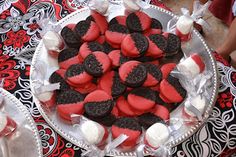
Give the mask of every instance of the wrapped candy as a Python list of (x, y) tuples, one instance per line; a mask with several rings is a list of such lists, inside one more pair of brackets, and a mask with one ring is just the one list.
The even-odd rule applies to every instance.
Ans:
[(178, 20), (176, 26), (176, 35), (179, 36), (182, 41), (187, 41), (190, 39), (192, 28), (193, 30), (193, 24), (194, 22), (192, 18), (188, 15), (182, 15)]
[(82, 134), (82, 135), (86, 140), (89, 144), (100, 145), (103, 143), (104, 143), (108, 136), (108, 132), (106, 128), (98, 123), (90, 120), (86, 120), (88, 121), (84, 121), (80, 126), (80, 130)]
[(202, 18), (209, 6), (211, 2), (212, 1), (208, 1), (206, 4), (202, 5), (201, 6), (200, 2), (198, 0), (194, 1), (193, 9), (193, 12), (194, 13), (190, 14), (189, 10), (185, 8), (181, 8), (182, 16), (181, 15), (177, 21), (176, 18), (174, 18), (169, 21), (167, 25), (167, 32), (171, 32), (177, 34), (175, 35), (179, 36), (182, 41), (187, 41), (191, 39), (191, 35), (193, 30), (194, 23), (195, 23), (201, 26), (202, 28), (208, 30), (206, 31), (210, 31), (210, 27), (208, 23), (204, 20)]
[(191, 98), (187, 100), (184, 105), (183, 112), (184, 116), (187, 118), (196, 117), (200, 120), (202, 119), (202, 115), (205, 109), (206, 105), (206, 101), (205, 97), (198, 95), (194, 97), (189, 97)]
[(49, 108), (53, 107), (55, 104), (55, 100), (56, 100), (54, 91), (58, 89), (60, 89), (60, 83), (51, 84), (50, 85), (48, 81), (44, 81), (48, 83), (46, 83), (42, 85), (38, 88), (37, 89), (36, 91), (35, 89), (35, 94), (36, 94), (38, 99)]
[(64, 48), (64, 44), (63, 40), (60, 35), (56, 32), (53, 31), (49, 31), (45, 33), (42, 39), (43, 39), (44, 46), (45, 46), (48, 51), (49, 54), (53, 57), (57, 57), (60, 51)]
[(149, 2), (148, 0), (144, 2), (141, 0), (123, 0), (123, 4), (125, 8), (125, 11), (128, 13), (138, 11), (142, 9), (150, 8), (149, 7), (150, 0)]
[(205, 69), (205, 64), (203, 60), (199, 54), (195, 53), (193, 54), (189, 57), (185, 59), (185, 60), (181, 62), (177, 65), (177, 70), (178, 68), (179, 72), (186, 76), (188, 78), (193, 78), (197, 76), (198, 74), (202, 73)]
[(50, 76), (53, 71), (55, 71), (54, 67), (51, 67), (51, 69), (47, 69), (46, 65), (47, 64), (42, 61), (41, 61), (37, 63), (34, 68), (35, 68), (34, 72), (32, 74), (31, 79), (32, 77), (32, 82), (34, 82), (34, 86), (33, 91), (36, 96), (46, 107), (50, 108), (54, 106), (55, 104), (55, 95), (54, 91), (58, 89), (60, 89), (60, 83), (58, 83), (50, 84), (48, 80), (48, 75)]
[(165, 124), (161, 123), (156, 123), (154, 124), (146, 130), (145, 137), (145, 141), (147, 144), (148, 145), (153, 148), (156, 149), (162, 145), (169, 139), (170, 135), (169, 129), (168, 128)]
[[(101, 157), (105, 156), (108, 152), (114, 149), (124, 142), (124, 141), (129, 137), (123, 134), (122, 134), (118, 137), (115, 139), (111, 141), (111, 140), (109, 137), (108, 139), (109, 135), (107, 128), (103, 126), (98, 123), (88, 119), (80, 115), (74, 114), (71, 115), (72, 123), (73, 125), (74, 123), (74, 127), (78, 128), (78, 132), (83, 141), (87, 143), (89, 146), (87, 150), (80, 155), (82, 156), (86, 156), (91, 157), (96, 156)], [(106, 143), (108, 144), (106, 144), (104, 148), (104, 145)], [(105, 149), (100, 149), (103, 148)]]
[(49, 17), (49, 15), (46, 15), (43, 9), (40, 9), (38, 12), (41, 16), (42, 17), (39, 22), (39, 25), (42, 30), (40, 33), (41, 38), (42, 37), (44, 45), (48, 51), (49, 54), (53, 57), (57, 57), (59, 52), (64, 48), (64, 44), (63, 40), (59, 34), (58, 32), (61, 30), (61, 27), (58, 23), (57, 25), (57, 21), (56, 17)]
[(90, 0), (88, 5), (90, 9), (99, 13), (103, 15), (105, 15), (108, 9), (109, 5), (109, 1), (107, 0)]
[(1, 112), (0, 113), (0, 137), (7, 136), (11, 134), (13, 133), (11, 132), (14, 132), (17, 127), (17, 126), (16, 122), (5, 114)]

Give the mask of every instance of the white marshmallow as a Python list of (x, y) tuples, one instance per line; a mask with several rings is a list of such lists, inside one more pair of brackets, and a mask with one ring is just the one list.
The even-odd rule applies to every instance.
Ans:
[(181, 16), (177, 22), (176, 27), (183, 35), (185, 35), (189, 34), (193, 27), (193, 21), (194, 23), (193, 19), (189, 18), (191, 17), (185, 16)]
[(138, 0), (123, 0), (124, 7), (125, 7), (127, 11), (133, 12), (137, 11), (141, 9), (141, 7), (139, 6), (137, 1), (140, 1)]
[(165, 143), (169, 138), (170, 134), (168, 129), (166, 125), (162, 123), (156, 123), (154, 124), (146, 130), (145, 138), (149, 145), (155, 148), (157, 148), (161, 145)]
[(194, 113), (189, 110), (188, 109), (186, 106), (187, 104), (185, 103), (191, 103), (191, 105), (192, 105), (198, 110), (199, 110), (200, 113), (203, 114), (206, 104), (206, 102), (205, 98), (200, 96), (199, 94), (197, 97), (196, 95), (196, 97), (192, 99), (188, 102), (184, 103), (186, 104), (184, 110), (187, 114), (194, 117), (195, 116), (196, 116)]
[(5, 128), (7, 124), (7, 116), (1, 113), (0, 114), (0, 132), (2, 132)]
[(90, 0), (89, 4), (88, 5), (90, 9), (100, 13), (104, 15), (107, 11), (109, 6), (109, 4), (108, 0)]
[(55, 32), (51, 31), (49, 31), (43, 36), (42, 40), (43, 38), (43, 42), (47, 50), (60, 51), (60, 48), (63, 43), (63, 41), (59, 34)]
[(104, 127), (97, 123), (93, 121), (87, 120), (89, 121), (87, 121), (83, 123), (82, 124), (80, 128), (81, 130), (81, 132), (84, 138), (91, 144), (99, 144), (102, 140), (105, 134), (105, 130)]
[(187, 76), (187, 77), (192, 78), (196, 76), (200, 73), (200, 68), (196, 62), (190, 57), (189, 57), (186, 59), (182, 62), (181, 62), (177, 65), (177, 69), (182, 73)]
[(37, 97), (41, 102), (45, 102), (50, 101), (53, 96), (53, 92), (45, 92), (38, 94)]

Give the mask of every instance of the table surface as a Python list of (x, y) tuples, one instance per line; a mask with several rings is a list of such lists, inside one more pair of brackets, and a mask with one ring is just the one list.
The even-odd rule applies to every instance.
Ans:
[[(5, 77), (4, 88), (16, 96), (28, 108), (36, 123), (42, 141), (43, 155), (50, 157), (67, 157), (80, 156), (82, 150), (78, 147), (69, 142), (59, 135), (48, 125), (40, 114), (36, 106), (33, 101), (32, 95), (30, 89), (29, 77), (30, 65), (27, 61), (31, 60), (35, 49), (40, 39), (38, 34), (42, 31), (38, 24), (41, 20), (38, 15), (39, 10), (43, 9), (51, 17), (55, 17), (59, 20), (79, 8), (78, 0), (46, 0), (39, 2), (35, 0), (8, 0), (4, 1), (0, 0), (0, 40), (0, 79)], [(227, 156), (236, 152), (236, 107), (235, 103), (236, 89), (236, 71), (224, 60), (219, 55), (214, 54), (216, 59), (220, 76), (220, 85), (218, 98), (212, 114), (206, 124), (195, 134), (193, 136), (176, 147), (172, 149), (172, 157), (182, 157), (186, 156), (193, 157), (206, 157)], [(165, 6), (156, 0), (152, 0), (152, 4), (165, 8)]]

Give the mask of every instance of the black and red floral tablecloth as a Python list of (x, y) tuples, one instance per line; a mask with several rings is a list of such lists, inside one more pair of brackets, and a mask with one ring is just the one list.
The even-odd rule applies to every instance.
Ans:
[[(47, 157), (67, 157), (80, 156), (82, 150), (78, 147), (69, 142), (56, 133), (44, 120), (33, 101), (30, 89), (29, 77), (30, 65), (28, 61), (31, 60), (35, 49), (40, 39), (39, 34), (42, 30), (38, 24), (41, 19), (38, 15), (39, 10), (44, 10), (49, 17), (55, 17), (59, 20), (79, 8), (80, 4), (85, 0), (46, 0), (42, 1), (32, 0), (0, 0), (0, 79), (5, 78), (4, 88), (13, 94), (28, 108), (36, 123), (42, 142), (43, 154)], [(179, 145), (172, 150), (173, 157), (205, 157), (228, 156), (236, 152), (236, 70), (230, 67), (231, 66), (218, 55), (214, 54), (217, 61), (218, 68), (220, 75), (220, 85), (218, 98), (212, 114), (206, 124), (195, 134), (190, 138)], [(161, 3), (157, 0), (153, 0), (152, 3), (161, 7), (168, 9)]]

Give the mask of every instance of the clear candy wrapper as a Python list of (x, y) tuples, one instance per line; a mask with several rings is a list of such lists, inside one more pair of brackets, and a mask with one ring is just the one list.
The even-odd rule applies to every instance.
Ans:
[(32, 81), (33, 81), (35, 85), (33, 91), (34, 93), (37, 97), (48, 109), (54, 106), (55, 106), (55, 95), (54, 91), (58, 89), (60, 89), (60, 83), (56, 83), (50, 84), (48, 80), (49, 80), (49, 77), (56, 69), (57, 68), (53, 67), (49, 69), (47, 68), (45, 63), (43, 61), (37, 63), (39, 64), (35, 65), (35, 70), (33, 74), (32, 72)]
[(1, 144), (0, 151), (0, 156), (7, 157), (25, 157), (26, 154), (32, 157), (38, 157), (42, 155), (41, 152), (41, 147), (40, 138), (37, 132), (37, 129), (32, 118), (31, 118), (30, 114), (27, 109), (19, 100), (9, 93), (3, 89), (0, 89), (0, 94), (4, 96), (4, 100), (3, 105), (0, 110), (0, 146)]
[(201, 5), (199, 1), (194, 1), (193, 12), (194, 13), (190, 14), (189, 10), (185, 8), (181, 8), (182, 15), (179, 18), (179, 19), (174, 18), (169, 21), (167, 25), (167, 32), (175, 33), (176, 35), (180, 37), (181, 41), (187, 41), (191, 39), (191, 36), (193, 29), (194, 22), (200, 25), (204, 29), (208, 31), (210, 31), (210, 27), (208, 23), (204, 20), (203, 21), (203, 17), (211, 2), (209, 0), (206, 4), (202, 5)]
[(106, 155), (107, 153), (116, 148), (128, 138), (129, 137), (123, 134), (122, 134), (118, 137), (117, 138), (112, 140), (110, 136), (107, 128), (98, 123), (88, 119), (81, 115), (71, 114), (72, 123), (77, 130), (78, 134), (78, 136), (80, 136), (82, 141), (86, 143), (88, 146), (87, 150), (80, 155), (85, 156), (91, 157), (95, 156), (102, 157)]
[(60, 35), (59, 32), (62, 28), (61, 27), (57, 22), (56, 18), (54, 17), (49, 18), (49, 16), (45, 14), (44, 10), (39, 10), (39, 13), (42, 18), (41, 19), (39, 22), (39, 25), (42, 30), (40, 33), (40, 35), (43, 40), (44, 45), (48, 51), (49, 54), (54, 57), (57, 57), (59, 52), (64, 48), (64, 44), (63, 40)]
[(0, 113), (0, 138), (4, 137), (9, 136), (14, 132), (17, 127), (17, 125), (15, 121), (5, 114), (1, 112)]
[(127, 13), (138, 11), (140, 10), (149, 8), (150, 0), (143, 1), (141, 0), (123, 0), (123, 4), (125, 8)]
[(88, 4), (88, 5), (90, 9), (99, 13), (103, 15), (106, 15), (107, 11), (109, 7), (109, 1), (107, 0), (90, 0)]
[(186, 90), (188, 94), (186, 100), (182, 103), (184, 104), (183, 111), (183, 118), (194, 118), (191, 120), (195, 121), (196, 119), (201, 121), (207, 103), (208, 99), (210, 96), (207, 90), (211, 84), (211, 79), (213, 75), (210, 71), (205, 70), (205, 65), (204, 61), (199, 58), (195, 59), (191, 56), (196, 55), (198, 54), (192, 54), (194, 55), (190, 56), (186, 58), (183, 58), (177, 66), (171, 73), (171, 75), (179, 79), (179, 80), (181, 84)]

